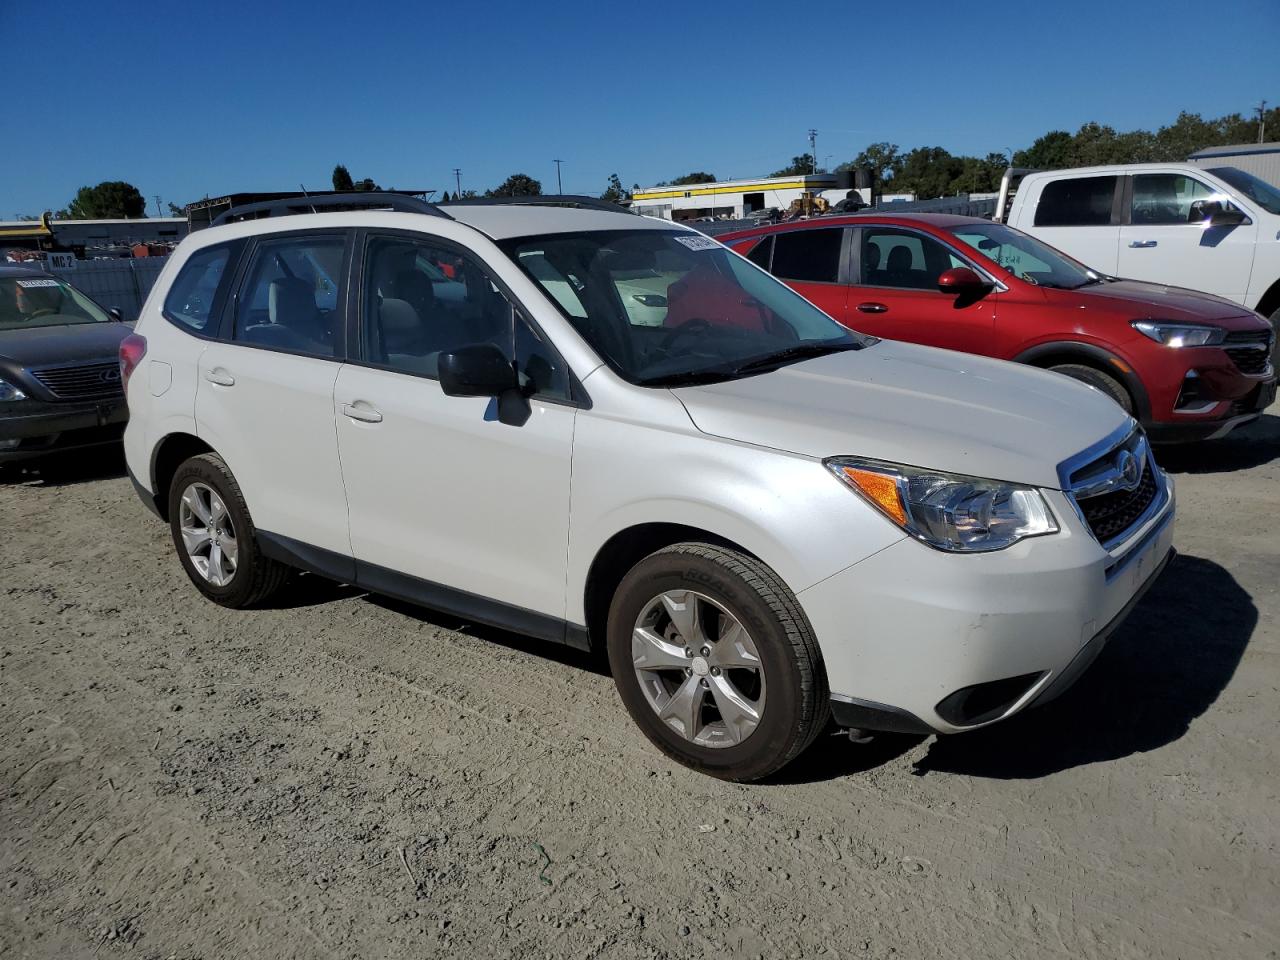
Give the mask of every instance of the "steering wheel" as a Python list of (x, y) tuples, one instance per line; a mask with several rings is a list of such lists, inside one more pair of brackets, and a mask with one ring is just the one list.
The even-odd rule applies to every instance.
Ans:
[(657, 349), (664, 354), (669, 353), (672, 346), (682, 337), (710, 329), (713, 324), (702, 318), (692, 318), (681, 323), (669, 331), (659, 343)]
[(58, 314), (58, 309), (53, 307), (42, 307), (33, 311), (27, 315), (30, 319), (34, 319), (45, 316), (54, 315)]

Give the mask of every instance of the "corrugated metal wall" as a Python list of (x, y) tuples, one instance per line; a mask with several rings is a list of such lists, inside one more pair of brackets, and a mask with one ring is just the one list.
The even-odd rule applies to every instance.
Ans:
[(70, 268), (55, 268), (51, 272), (75, 286), (105, 308), (119, 307), (126, 320), (136, 320), (147, 295), (167, 261), (167, 257), (135, 258), (76, 261), (75, 266)]

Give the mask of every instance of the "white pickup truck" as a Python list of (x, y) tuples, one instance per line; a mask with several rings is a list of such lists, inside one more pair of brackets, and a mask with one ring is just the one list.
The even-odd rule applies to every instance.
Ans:
[[(1253, 175), (1229, 166), (1205, 169), (1186, 163), (1150, 163), (1043, 171), (1009, 169), (1002, 184), (995, 217), (1061, 250), (1102, 274), (1184, 287), (1219, 295), (1251, 308), (1280, 325), (1280, 190)], [(1009, 204), (1010, 188), (1019, 176), (1021, 181)]]

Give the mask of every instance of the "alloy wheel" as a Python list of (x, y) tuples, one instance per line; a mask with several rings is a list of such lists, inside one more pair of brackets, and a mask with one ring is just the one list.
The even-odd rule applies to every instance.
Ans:
[(239, 551), (234, 525), (224, 502), (213, 488), (203, 482), (192, 482), (183, 492), (180, 503), (179, 525), (182, 541), (192, 565), (201, 576), (213, 586), (221, 587), (229, 584), (236, 572)]
[(704, 747), (721, 748), (738, 745), (753, 733), (761, 721), (765, 705), (765, 676), (759, 653), (748, 631), (727, 608), (704, 594), (689, 590), (666, 591), (647, 602), (635, 623), (632, 638), (632, 664), (646, 700), (663, 723), (689, 741)]

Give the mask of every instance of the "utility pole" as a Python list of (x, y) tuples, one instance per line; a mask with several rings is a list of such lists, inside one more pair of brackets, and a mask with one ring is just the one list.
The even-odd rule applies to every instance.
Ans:
[(556, 165), (557, 171), (557, 193), (563, 195), (563, 190), (561, 178), (561, 164), (564, 162), (558, 158), (553, 161)]
[(1266, 100), (1262, 100), (1257, 108), (1259, 119), (1258, 144), (1265, 142), (1265, 113), (1267, 102)]
[(810, 143), (810, 150), (812, 173), (817, 174), (817, 168), (816, 137), (818, 131), (811, 127), (808, 131), (808, 135)]
[(455, 175), (456, 194), (460, 195), (461, 191), (460, 184), (460, 180), (461, 168), (452, 168)]

